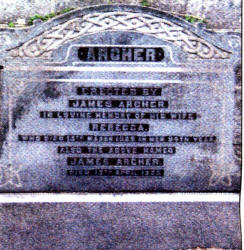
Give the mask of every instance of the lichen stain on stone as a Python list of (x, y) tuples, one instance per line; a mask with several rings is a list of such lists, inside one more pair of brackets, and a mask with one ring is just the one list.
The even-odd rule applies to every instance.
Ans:
[(45, 101), (50, 98), (53, 99), (57, 99), (60, 95), (61, 94), (57, 89), (55, 85), (56, 84), (49, 82), (51, 83), (47, 83), (46, 86), (46, 87), (43, 91), (42, 98), (43, 96), (43, 101)]
[(13, 120), (12, 127), (14, 130), (16, 127), (16, 122), (17, 120), (22, 118), (23, 115), (29, 111), (29, 109), (28, 108), (31, 102), (31, 100), (29, 97), (28, 99), (26, 98), (20, 97), (22, 98), (19, 98), (16, 104), (16, 106), (13, 110), (12, 116)]
[(0, 136), (0, 157), (2, 156), (3, 150), (3, 145), (6, 140), (8, 131), (9, 131), (9, 128), (8, 121), (4, 121), (1, 125)]
[[(16, 127), (16, 121), (21, 118), (30, 111), (30, 106), (33, 105), (33, 100), (32, 96), (37, 96), (37, 99), (40, 99), (45, 102), (49, 102), (51, 98), (52, 99), (56, 99), (60, 96), (60, 92), (57, 89), (55, 83), (49, 82), (45, 84), (44, 89), (39, 86), (37, 86), (33, 89), (29, 91), (23, 92), (21, 96), (17, 99), (15, 107), (14, 107), (12, 115), (13, 119), (12, 128), (15, 129)], [(34, 100), (34, 101), (38, 101), (39, 100)]]

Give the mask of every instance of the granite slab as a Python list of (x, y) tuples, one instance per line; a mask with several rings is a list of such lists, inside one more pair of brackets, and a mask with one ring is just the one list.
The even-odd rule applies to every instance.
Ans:
[(201, 191), (238, 192), (240, 188), (240, 158), (238, 152), (238, 145), (240, 113), (236, 110), (239, 95), (235, 93), (238, 67), (240, 67), (241, 49), (240, 34), (232, 32), (222, 33), (209, 32), (200, 25), (192, 25), (181, 19), (167, 13), (136, 6), (117, 5), (93, 7), (74, 11), (45, 23), (35, 23), (34, 27), (27, 29), (3, 30), (8, 38), (0, 47), (0, 62), (3, 67), (1, 71), (1, 169), (0, 192), (131, 192), (172, 192), (196, 192)]
[(239, 204), (236, 202), (185, 202), (181, 203), (173, 202), (166, 202), (162, 203), (44, 203), (0, 204), (0, 236), (1, 244), (0, 249), (26, 249), (30, 250), (35, 249), (110, 249), (152, 249), (156, 250), (173, 249), (241, 249), (241, 243), (239, 209)]

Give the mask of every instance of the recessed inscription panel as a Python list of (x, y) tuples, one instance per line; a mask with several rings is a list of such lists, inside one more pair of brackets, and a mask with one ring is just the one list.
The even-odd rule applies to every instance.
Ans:
[(123, 46), (117, 47), (113, 47), (109, 46), (105, 47), (99, 46), (101, 47), (80, 47), (78, 50), (78, 57), (81, 61), (88, 62), (94, 62), (92, 61), (101, 62), (107, 62), (111, 61), (120, 62), (159, 62), (163, 60), (164, 56), (164, 51), (161, 47), (156, 48), (131, 47)]
[[(220, 184), (213, 183), (215, 175), (222, 174), (223, 162), (230, 164), (223, 169), (227, 175), (237, 170), (233, 162), (232, 153), (229, 149), (232, 134), (221, 125), (229, 119), (224, 112), (226, 108), (221, 91), (227, 90), (225, 85), (220, 86), (221, 78), (216, 78), (214, 82), (200, 80), (196, 81), (166, 80), (146, 81), (137, 79), (119, 80), (123, 73), (116, 72), (110, 75), (117, 78), (113, 80), (82, 79), (82, 73), (72, 73), (73, 78), (81, 80), (63, 79), (52, 81), (43, 81), (37, 82), (29, 81), (24, 94), (17, 98), (10, 94), (12, 128), (9, 133), (7, 139), (12, 146), (3, 145), (2, 161), (7, 160), (11, 155), (11, 164), (18, 167), (17, 175), (20, 181), (20, 187), (16, 190), (41, 191), (180, 191), (218, 190)], [(14, 114), (22, 105), (22, 110), (18, 115)], [(209, 75), (210, 78), (212, 73), (204, 73)]]

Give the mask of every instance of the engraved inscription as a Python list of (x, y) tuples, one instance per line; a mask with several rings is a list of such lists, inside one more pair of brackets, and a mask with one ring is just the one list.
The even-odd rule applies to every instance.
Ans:
[(164, 52), (162, 48), (132, 48), (112, 47), (82, 47), (78, 49), (78, 58), (82, 61), (88, 62), (91, 61), (112, 61), (133, 62), (137, 62), (141, 61), (146, 62), (158, 62), (163, 60), (164, 58)]
[[(83, 134), (18, 134), (18, 141), (24, 143), (31, 143), (35, 142), (42, 143), (55, 143), (55, 152), (59, 158), (64, 159), (66, 176), (80, 177), (85, 176), (139, 176), (144, 177), (148, 176), (163, 177), (165, 173), (164, 167), (167, 166), (167, 158), (176, 156), (180, 150), (181, 145), (189, 144), (190, 145), (201, 143), (214, 145), (217, 141), (217, 135), (196, 136), (190, 135), (155, 135), (150, 134), (152, 131), (153, 122), (161, 122), (162, 129), (169, 121), (172, 125), (176, 122), (184, 121), (188, 123), (195, 123), (200, 117), (197, 112), (180, 112), (172, 111), (171, 105), (171, 101), (164, 97), (163, 89), (160, 87), (117, 87), (105, 86), (101, 87), (85, 86), (78, 84), (72, 90), (71, 97), (67, 96), (65, 100), (67, 110), (39, 110), (39, 119), (54, 122), (58, 120), (68, 121), (83, 125), (83, 121), (86, 121), (86, 127)], [(143, 167), (143, 169), (136, 169), (139, 167)]]

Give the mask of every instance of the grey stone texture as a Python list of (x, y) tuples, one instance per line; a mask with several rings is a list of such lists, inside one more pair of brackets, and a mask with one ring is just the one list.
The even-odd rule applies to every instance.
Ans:
[(239, 212), (239, 203), (168, 203), (78, 203), (4, 204), (0, 205), (0, 249), (22, 250), (50, 249), (54, 250), (71, 249), (81, 249), (85, 250), (96, 249), (116, 250), (125, 249), (150, 249), (154, 250), (177, 249), (200, 249), (196, 247), (214, 249), (241, 249), (241, 242)]
[(235, 86), (235, 102), (234, 117), (235, 121), (234, 136), (233, 140), (235, 156), (236, 156), (236, 160), (241, 166), (241, 160), (242, 142), (242, 138), (241, 133), (242, 129), (241, 127), (242, 107), (242, 73), (241, 64), (240, 64), (236, 67), (235, 72), (236, 83)]
[(22, 18), (24, 19), (36, 14), (44, 15), (49, 13), (52, 12), (52, 0), (41, 0), (43, 1), (35, 0), (28, 0), (24, 1), (20, 0), (9, 0), (7, 1), (4, 0), (0, 1), (0, 23), (8, 22), (13, 21), (17, 22), (17, 19)]
[(221, 29), (232, 29), (232, 28), (236, 29), (240, 29), (241, 27), (241, 1), (239, 0), (187, 0), (187, 13), (201, 17), (205, 19), (207, 23), (207, 27), (212, 28)]
[[(147, 8), (127, 6), (114, 6), (110, 5), (77, 10), (44, 23), (25, 29), (4, 29), (6, 35), (19, 37), (19, 39), (10, 39), (10, 44), (2, 42), (0, 60), (4, 64), (3, 92), (2, 141), (2, 151), (1, 162), (6, 169), (5, 173), (11, 170), (14, 174), (1, 179), (2, 191), (40, 191), (104, 191), (108, 192), (131, 191), (240, 191), (240, 158), (239, 122), (240, 90), (234, 97), (234, 87), (239, 88), (240, 74), (238, 67), (240, 59), (240, 33), (220, 32), (208, 32), (203, 27), (193, 25), (172, 15)], [(76, 98), (71, 86), (66, 91), (63, 80), (67, 79), (91, 80), (92, 86), (100, 86), (96, 79), (100, 79), (110, 86), (113, 81), (126, 80), (123, 84), (127, 86), (133, 86), (132, 81), (138, 81), (143, 86), (149, 86), (147, 81), (179, 81), (184, 84), (178, 89), (176, 84), (157, 83), (165, 89), (163, 96), (170, 102), (169, 111), (195, 112), (199, 115), (195, 122), (189, 121), (165, 122), (162, 127), (162, 121), (151, 121), (150, 135), (216, 136), (218, 140), (211, 144), (201, 143), (193, 145), (176, 143), (177, 151), (175, 157), (165, 157), (165, 176), (163, 180), (150, 177), (147, 181), (139, 178), (136, 183), (133, 178), (96, 178), (95, 183), (93, 178), (69, 179), (64, 182), (65, 158), (57, 155), (54, 146), (40, 142), (31, 143), (18, 141), (18, 134), (28, 135), (56, 134), (58, 126), (62, 134), (87, 134), (90, 120), (82, 121), (82, 130), (79, 122), (66, 120), (59, 126), (60, 121), (40, 120), (38, 111), (49, 110), (67, 111), (67, 100), (72, 97)], [(92, 64), (81, 62), (77, 56), (77, 48), (89, 44), (98, 45), (142, 46), (146, 45), (163, 47), (165, 52), (164, 62), (144, 64), (136, 63), (140, 68), (145, 67), (141, 72), (127, 72), (128, 62), (117, 62), (117, 67), (124, 67), (125, 73), (111, 72), (107, 69), (115, 63), (106, 62), (105, 72), (93, 70), (96, 65), (104, 66), (103, 62)], [(61, 82), (57, 86), (53, 84), (54, 91), (60, 94), (47, 95), (51, 80)], [(161, 24), (163, 29), (149, 36), (158, 27), (146, 22), (149, 14), (154, 23)], [(11, 150), (12, 168), (9, 168), (9, 145), (12, 145)], [(8, 130), (9, 117), (13, 117), (12, 128)], [(71, 71), (63, 71), (62, 66), (72, 66)], [(30, 67), (15, 70), (26, 65), (39, 67), (34, 70)], [(43, 71), (42, 66), (48, 66), (51, 71)], [(180, 67), (174, 72), (170, 72), (171, 67)], [(118, 19), (116, 12), (125, 13)], [(161, 72), (152, 70), (160, 65)], [(59, 70), (50, 67), (59, 64)], [(13, 94), (7, 95), (7, 87)], [(236, 115), (232, 114), (236, 103)], [(95, 135), (105, 135), (101, 132)], [(146, 69), (150, 64), (151, 70)], [(87, 71), (83, 70), (86, 65)]]
[(28, 17), (38, 14), (44, 15), (61, 10), (68, 7), (78, 8), (87, 7), (95, 5), (108, 4), (123, 4), (143, 6), (143, 1), (148, 6), (159, 10), (173, 12), (182, 15), (188, 14), (202, 18), (206, 20), (208, 28), (225, 29), (241, 29), (241, 0), (190, 0), (146, 0), (148, 1), (135, 0), (64, 0), (60, 1), (56, 0), (45, 0), (41, 1), (35, 0), (8, 0), (10, 1), (0, 0), (0, 23), (6, 23), (11, 21), (16, 22), (20, 18), (28, 19)]
[[(148, 0), (144, 1), (140, 0), (100, 0), (102, 1), (96, 0), (87, 1), (71, 0), (66, 0), (62, 1), (57, 1), (55, 5), (55, 10), (60, 10), (64, 8), (72, 6), (73, 7), (86, 7), (90, 5), (109, 4), (123, 4), (132, 5), (145, 6), (155, 8), (159, 10), (168, 11), (183, 14), (186, 12), (186, 0)], [(145, 4), (142, 3), (144, 2)]]

